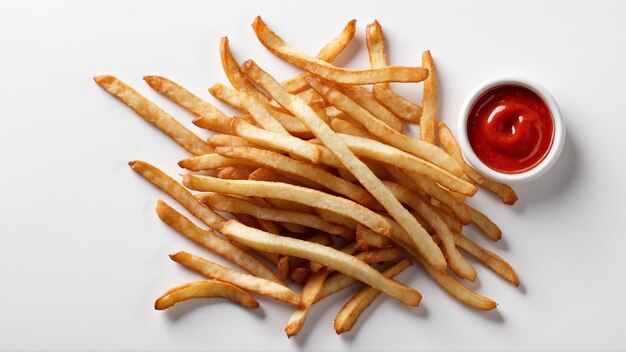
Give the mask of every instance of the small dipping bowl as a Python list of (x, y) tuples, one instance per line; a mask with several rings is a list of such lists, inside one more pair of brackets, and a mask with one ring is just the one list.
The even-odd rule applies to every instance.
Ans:
[[(481, 84), (474, 89), (465, 100), (459, 113), (458, 132), (459, 141), (466, 159), (471, 165), (487, 177), (499, 182), (511, 184), (518, 184), (528, 182), (536, 179), (548, 171), (556, 162), (562, 151), (565, 139), (566, 131), (562, 116), (557, 103), (550, 93), (540, 85), (532, 81), (526, 79), (506, 77), (497, 77), (486, 81)], [(552, 117), (553, 127), (553, 136), (549, 151), (541, 161), (530, 169), (517, 173), (506, 173), (495, 170), (483, 162), (478, 156), (471, 145), (468, 133), (468, 119), (476, 102), (487, 92), (494, 89), (507, 86), (516, 86), (528, 89), (536, 94), (546, 105), (550, 111)]]

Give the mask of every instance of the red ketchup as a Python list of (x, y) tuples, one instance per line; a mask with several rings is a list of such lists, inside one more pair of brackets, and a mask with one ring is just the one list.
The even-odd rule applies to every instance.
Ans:
[(509, 174), (521, 173), (532, 169), (544, 160), (551, 148), (554, 137), (554, 124), (551, 112), (546, 104), (537, 94), (526, 88), (514, 85), (506, 85), (490, 89), (481, 95), (472, 108), (467, 123), (467, 131), (471, 147), (480, 160), (488, 166), (496, 171)]

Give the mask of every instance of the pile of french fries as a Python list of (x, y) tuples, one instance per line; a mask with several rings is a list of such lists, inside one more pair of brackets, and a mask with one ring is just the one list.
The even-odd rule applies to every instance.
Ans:
[[(351, 330), (360, 315), (382, 292), (413, 308), (420, 305), (420, 292), (392, 279), (417, 261), (443, 290), (466, 305), (483, 310), (495, 309), (497, 303), (465, 287), (460, 280), (474, 281), (477, 273), (465, 256), (470, 255), (508, 281), (518, 286), (517, 274), (507, 262), (462, 234), (464, 224), (475, 224), (487, 238), (498, 241), (502, 231), (480, 211), (464, 203), (481, 187), (498, 195), (505, 204), (513, 204), (518, 198), (510, 187), (487, 179), (466, 163), (450, 130), (441, 122), (436, 122), (437, 84), (435, 66), (429, 50), (422, 54), (422, 67), (388, 66), (381, 27), (377, 21), (367, 26), (366, 38), (371, 67), (358, 70), (343, 69), (330, 63), (356, 35), (354, 19), (313, 58), (286, 43), (257, 16), (252, 26), (260, 42), (277, 57), (305, 72), (281, 83), (251, 60), (240, 65), (231, 53), (228, 38), (222, 38), (220, 49), (222, 66), (233, 88), (218, 83), (208, 89), (213, 96), (242, 113), (232, 118), (166, 77), (144, 76), (145, 81), (155, 90), (197, 116), (194, 125), (215, 132), (205, 141), (194, 134), (169, 114), (114, 76), (96, 76), (95, 81), (194, 156), (178, 162), (180, 167), (196, 173), (186, 173), (180, 183), (145, 161), (130, 161), (131, 168), (174, 199), (207, 227), (202, 229), (160, 199), (156, 208), (159, 218), (182, 235), (239, 266), (237, 271), (184, 251), (170, 256), (172, 260), (208, 278), (172, 288), (155, 301), (155, 308), (161, 310), (192, 298), (223, 297), (250, 309), (260, 306), (250, 293), (265, 295), (295, 306), (285, 330), (289, 337), (299, 334), (314, 303), (360, 281), (363, 287), (342, 306), (333, 323), (337, 334)], [(422, 106), (412, 103), (391, 90), (389, 82), (424, 82)], [(402, 133), (405, 123), (420, 123), (420, 139), (414, 139)]]

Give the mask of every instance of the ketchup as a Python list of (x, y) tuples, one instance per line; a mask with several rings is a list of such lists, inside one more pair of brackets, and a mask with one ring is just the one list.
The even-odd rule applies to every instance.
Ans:
[(486, 92), (476, 101), (471, 110), (467, 123), (468, 136), (472, 149), (481, 161), (491, 168), (499, 172), (510, 174), (522, 173), (535, 167), (546, 157), (552, 145), (554, 134), (554, 124), (551, 112), (544, 101), (537, 94), (526, 88), (514, 85), (507, 85), (494, 88)]

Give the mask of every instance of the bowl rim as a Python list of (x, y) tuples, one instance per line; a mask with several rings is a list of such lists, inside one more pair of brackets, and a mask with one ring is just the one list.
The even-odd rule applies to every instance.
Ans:
[[(548, 171), (557, 161), (562, 151), (565, 140), (566, 130), (558, 104), (551, 94), (541, 85), (531, 80), (512, 76), (498, 76), (483, 82), (473, 89), (464, 102), (460, 110), (458, 124), (458, 131), (459, 141), (465, 158), (472, 166), (491, 179), (504, 183), (517, 184), (531, 181), (539, 177)], [(475, 153), (469, 142), (467, 131), (467, 122), (470, 111), (477, 99), (490, 89), (508, 85), (516, 85), (529, 89), (538, 95), (547, 105), (551, 113), (554, 124), (554, 139), (550, 150), (545, 158), (535, 167), (525, 172), (514, 174), (508, 174), (496, 171), (481, 161)]]

